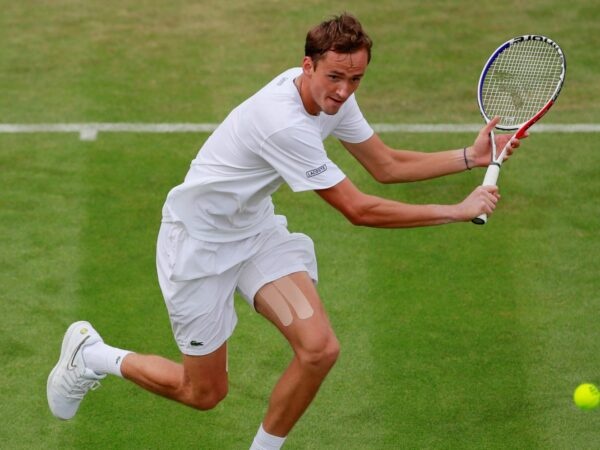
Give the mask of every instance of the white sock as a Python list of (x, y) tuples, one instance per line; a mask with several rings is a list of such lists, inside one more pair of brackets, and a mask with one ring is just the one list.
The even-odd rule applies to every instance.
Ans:
[(82, 355), (87, 367), (98, 374), (111, 374), (123, 377), (121, 370), (121, 365), (125, 356), (132, 352), (109, 346), (102, 342), (97, 342), (97, 343), (84, 347)]
[(285, 442), (286, 437), (280, 437), (272, 435), (266, 432), (261, 424), (252, 444), (249, 450), (279, 450)]

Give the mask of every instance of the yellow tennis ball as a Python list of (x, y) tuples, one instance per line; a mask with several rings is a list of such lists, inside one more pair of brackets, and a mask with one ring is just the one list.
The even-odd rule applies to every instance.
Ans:
[(600, 393), (598, 389), (594, 384), (589, 383), (585, 383), (580, 385), (575, 389), (573, 397), (575, 403), (580, 409), (588, 410), (596, 408), (600, 403)]

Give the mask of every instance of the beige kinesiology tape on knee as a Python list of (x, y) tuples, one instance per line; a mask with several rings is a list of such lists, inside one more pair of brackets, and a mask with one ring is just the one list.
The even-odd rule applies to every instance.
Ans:
[(266, 303), (274, 312), (284, 326), (289, 326), (293, 321), (292, 309), (299, 319), (305, 319), (309, 318), (314, 314), (314, 310), (306, 297), (299, 287), (290, 278), (284, 277), (266, 285), (263, 289), (263, 296)]

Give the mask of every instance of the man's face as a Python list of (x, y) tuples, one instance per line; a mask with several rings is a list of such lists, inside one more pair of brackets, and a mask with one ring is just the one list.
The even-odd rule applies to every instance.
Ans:
[(311, 57), (305, 57), (303, 61), (303, 83), (307, 83), (308, 98), (303, 98), (304, 105), (309, 113), (315, 115), (322, 111), (327, 114), (332, 115), (338, 112), (343, 103), (356, 91), (365, 72), (368, 64), (368, 52), (363, 49), (349, 54), (329, 51), (317, 62), (316, 67)]

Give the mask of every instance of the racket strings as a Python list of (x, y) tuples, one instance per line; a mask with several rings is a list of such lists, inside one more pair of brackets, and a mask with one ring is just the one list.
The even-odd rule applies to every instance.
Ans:
[(560, 84), (563, 67), (561, 55), (552, 46), (542, 41), (525, 41), (509, 47), (499, 55), (489, 68), (482, 87), (482, 95), (483, 105), (488, 117), (501, 116), (500, 126), (516, 126), (527, 121), (543, 108), (552, 97)]

